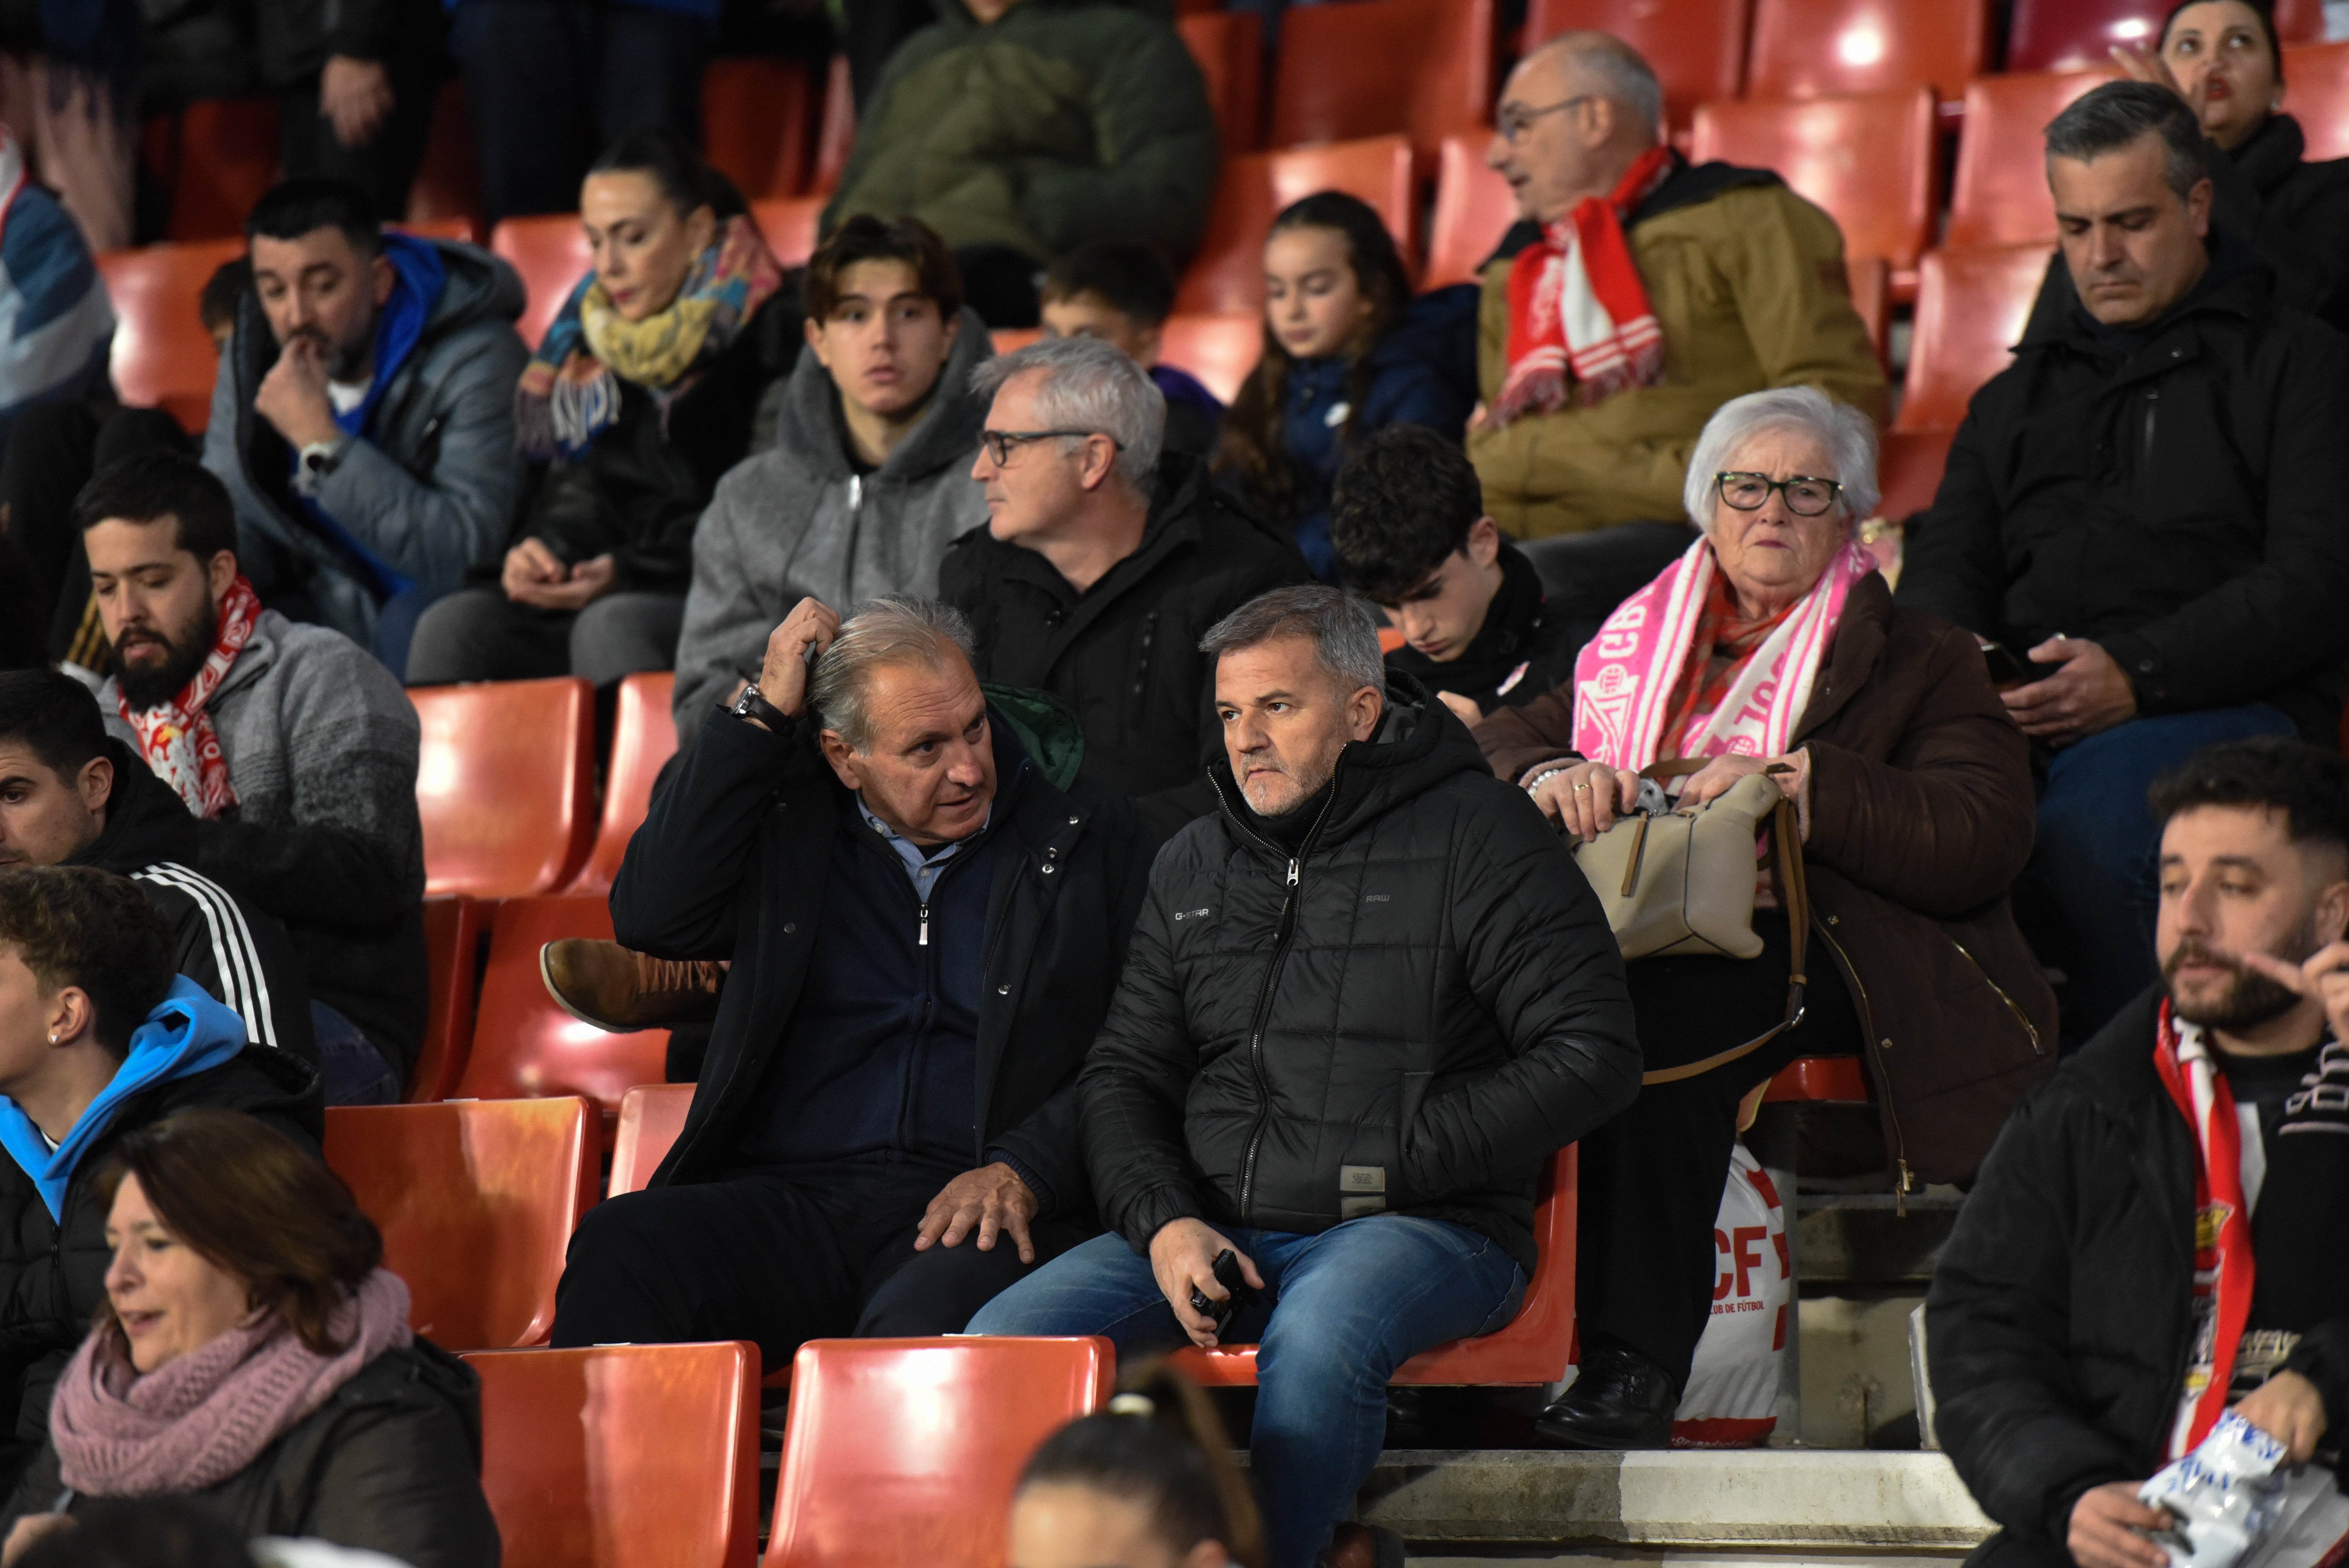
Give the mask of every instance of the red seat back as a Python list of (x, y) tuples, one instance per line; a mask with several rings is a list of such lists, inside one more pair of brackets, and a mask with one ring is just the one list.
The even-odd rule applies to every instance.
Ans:
[(2313, 160), (2349, 158), (2349, 42), (2310, 45), (2286, 48), (2284, 65), (2286, 86), (2285, 109), (2301, 124), (2307, 144), (2304, 157)]
[(203, 287), (220, 265), (245, 253), (245, 242), (240, 238), (165, 244), (104, 253), (95, 258), (119, 319), (110, 351), (110, 367), (116, 390), (126, 406), (164, 407), (193, 432), (205, 428), (219, 356), (199, 315), (199, 300)]
[(644, 1189), (682, 1130), (695, 1089), (694, 1084), (645, 1084), (629, 1088), (622, 1099), (606, 1195), (615, 1197)]
[(1399, 133), (1409, 137), (1422, 170), (1432, 175), (1444, 137), (1474, 129), (1488, 121), (1495, 96), (1494, 0), (1340, 0), (1332, 4), (1288, 10), (1284, 15), (1267, 142), (1275, 149)]
[(567, 883), (588, 852), (594, 832), (592, 755), (593, 691), (583, 678), (561, 677), (413, 689), (409, 693), (423, 727), (417, 796), (423, 827), (428, 892), (496, 897), (545, 892)]
[(500, 905), (493, 925), (473, 1040), (457, 1095), (495, 1099), (582, 1096), (595, 1102), (605, 1118), (616, 1118), (625, 1093), (634, 1086), (665, 1082), (667, 1030), (609, 1033), (572, 1016), (547, 993), (541, 968), (541, 950), (547, 942), (564, 937), (612, 938), (609, 903), (600, 896), (510, 898)]
[(672, 711), (673, 672), (637, 673), (623, 679), (616, 700), (611, 749), (606, 767), (603, 810), (595, 841), (585, 863), (565, 891), (578, 895), (608, 892), (634, 833), (646, 818), (657, 773), (677, 750), (678, 739)]
[(2057, 229), (2045, 172), (2044, 127), (2075, 99), (2116, 76), (2109, 69), (2054, 73), (2026, 73), (1982, 77), (1971, 84), (1966, 92), (1963, 131), (1959, 139), (1946, 243), (1953, 247), (2054, 241)]
[(1175, 25), (1206, 78), (1208, 97), (1214, 109), (1225, 155), (1255, 150), (1259, 144), (1263, 117), (1263, 37), (1261, 15), (1251, 11), (1215, 11), (1180, 16)]
[(581, 1099), (332, 1108), (326, 1112), (325, 1159), (384, 1234), (384, 1264), (409, 1284), (414, 1330), (448, 1350), (498, 1349), (543, 1343), (554, 1317), (554, 1295), (570, 1235), (595, 1196), (597, 1144), (593, 1108)]
[(147, 139), (150, 167), (170, 194), (171, 212), (163, 236), (169, 241), (184, 242), (241, 237), (251, 209), (279, 178), (278, 100), (269, 96), (192, 100), (175, 117), (158, 117)]
[(1690, 155), (1698, 163), (1720, 159), (1774, 169), (1795, 191), (1826, 211), (1841, 227), (1847, 256), (1878, 256), (1899, 268), (1912, 267), (1930, 241), (1937, 207), (1934, 101), (1930, 89), (1921, 86), (1898, 91), (1844, 97), (1709, 103), (1696, 110)]
[(1929, 252), (1921, 263), (1911, 354), (1896, 427), (1902, 430), (1954, 430), (1961, 422), (1974, 392), (2010, 363), (2010, 349), (2021, 335), (2049, 263), (2049, 246), (2027, 244)]
[(784, 268), (804, 266), (816, 247), (819, 220), (827, 198), (821, 195), (777, 200), (763, 200), (751, 202), (751, 214), (771, 251)]
[(1742, 90), (1750, 27), (1752, 0), (1530, 0), (1523, 37), (1526, 50), (1562, 32), (1588, 30), (1609, 33), (1640, 52), (1656, 73), (1664, 90), (1667, 121), (1673, 127), (1686, 127), (1698, 103), (1738, 98)]
[(1868, 1103), (1872, 1098), (1862, 1058), (1856, 1056), (1795, 1058), (1769, 1080), (1763, 1103)]
[(1882, 492), (1878, 510), (1880, 516), (1902, 520), (1932, 505), (1944, 471), (1948, 451), (1954, 435), (1954, 429), (1911, 431), (1894, 429), (1883, 432), (1878, 462), (1879, 485)]
[(460, 217), (467, 222), (475, 234), (484, 231), (478, 158), (460, 81), (445, 82), (436, 99), (421, 161), (409, 191), (406, 217), (410, 225)]
[[(2067, 71), (2109, 67), (2112, 46), (2154, 46), (2163, 19), (2175, 0), (2014, 0), (2009, 23), (2006, 67), (2011, 71)], [(2323, 0), (2277, 0), (2274, 10), (2278, 38), (2284, 43), (2313, 41), (2324, 36)]]
[(1163, 325), (1161, 360), (1193, 376), (1228, 406), (1262, 355), (1263, 317), (1257, 312), (1213, 315), (1202, 314), (1172, 315)]
[(534, 349), (565, 299), (592, 266), (591, 252), (579, 219), (574, 213), (503, 218), (492, 232), (490, 250), (517, 269), (525, 291), (525, 305), (515, 327), (526, 344)]
[(805, 181), (813, 115), (808, 73), (798, 60), (769, 56), (720, 57), (706, 67), (701, 86), (702, 141), (709, 162), (731, 180), (746, 199), (782, 198), (798, 194)]
[[(1378, 211), (1409, 262), (1413, 196), (1411, 145), (1402, 136), (1383, 136), (1324, 147), (1292, 149), (1226, 159), (1205, 236), (1178, 291), (1174, 307), (1181, 312), (1232, 313), (1259, 309), (1263, 301), (1263, 245), (1275, 215), (1292, 202), (1324, 190), (1342, 191), (1357, 196)], [(1362, 4), (1383, 4), (1386, 0), (1359, 0)]]
[(1968, 82), (1988, 67), (1991, 34), (1991, 0), (1756, 0), (1746, 93), (1769, 98), (1878, 92), (1930, 85), (1942, 101), (1959, 100)]
[(740, 1342), (476, 1352), (464, 1357), (481, 1379), (482, 1487), (502, 1537), (504, 1568), (751, 1568), (757, 1551), (758, 1436), (757, 1347)]
[(834, 54), (827, 72), (812, 170), (808, 188), (811, 193), (828, 194), (836, 189), (842, 172), (853, 151), (857, 120), (849, 64), (845, 54)]
[(488, 905), (462, 895), (426, 898), (422, 910), (428, 964), (428, 1011), (426, 1030), (406, 1097), (409, 1103), (435, 1103), (451, 1093), (463, 1068), (471, 1039), (480, 969), (480, 944), (488, 928)]
[(802, 1346), (793, 1364), (789, 1416), (765, 1568), (999, 1568), (1004, 1562), (1009, 1509), (1018, 1475), (1033, 1450), (1058, 1427), (1101, 1406), (1114, 1376), (1114, 1352), (1107, 1338), (1002, 1338), (815, 1340)]
[(1447, 138), (1441, 149), (1427, 260), (1420, 286), (1430, 290), (1454, 284), (1481, 282), (1480, 269), (1518, 216), (1515, 197), (1506, 181), (1484, 161), (1493, 133), (1481, 130)]

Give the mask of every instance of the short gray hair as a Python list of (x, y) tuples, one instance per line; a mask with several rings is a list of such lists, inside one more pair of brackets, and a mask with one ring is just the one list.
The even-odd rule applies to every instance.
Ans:
[(1548, 55), (1563, 55), (1594, 79), (1599, 95), (1631, 110), (1661, 138), (1663, 129), (1664, 95), (1658, 77), (1639, 51), (1609, 33), (1582, 29), (1556, 36), (1525, 57), (1527, 61)]
[[(1011, 378), (1031, 371), (1042, 373), (1037, 392), (1039, 421), (1045, 427), (1097, 432), (1111, 437), (1119, 446), (1112, 471), (1134, 495), (1150, 495), (1163, 442), (1166, 406), (1165, 396), (1132, 357), (1101, 339), (1078, 336), (1043, 339), (1013, 353), (983, 362), (971, 379), (977, 396), (990, 400)], [(1073, 451), (1077, 443), (1071, 438), (1059, 443), (1064, 454)]]
[(838, 733), (855, 751), (865, 751), (874, 738), (864, 699), (874, 672), (885, 666), (915, 664), (935, 671), (946, 667), (947, 649), (957, 650), (966, 665), (973, 658), (974, 640), (968, 622), (959, 611), (937, 600), (905, 594), (878, 596), (859, 605), (816, 663), (809, 688), (809, 699), (824, 727)]
[(2147, 133), (2158, 134), (2165, 147), (2165, 181), (2182, 202), (2206, 174), (2203, 132), (2193, 112), (2173, 90), (2148, 83), (2124, 80), (2105, 83), (2073, 102), (2044, 128), (2047, 157), (2087, 161), (2130, 146)]
[(1311, 583), (1270, 590), (1234, 610), (1208, 630), (1197, 647), (1212, 658), (1286, 636), (1304, 636), (1313, 643), (1319, 665), (1349, 694), (1366, 686), (1384, 692), (1385, 672), (1377, 621), (1362, 599), (1326, 584)]
[(1847, 524), (1872, 516), (1880, 500), (1877, 470), (1878, 438), (1874, 423), (1867, 415), (1813, 387), (1790, 387), (1743, 395), (1723, 405), (1706, 423), (1693, 449), (1684, 484), (1683, 500), (1691, 520), (1709, 535), (1713, 528), (1715, 477), (1753, 438), (1769, 431), (1793, 429), (1814, 436), (1825, 445), (1837, 472), (1813, 477), (1836, 479)]

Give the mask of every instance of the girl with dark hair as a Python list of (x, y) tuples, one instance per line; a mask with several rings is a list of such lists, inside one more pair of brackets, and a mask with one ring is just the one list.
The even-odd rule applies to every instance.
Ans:
[(469, 1367), (410, 1333), (407, 1285), (381, 1265), (381, 1236), (333, 1173), (280, 1132), (241, 1112), (202, 1108), (181, 1111), (123, 1138), (99, 1178), (109, 1191), (107, 1299), (91, 1331), (59, 1377), (48, 1416), (49, 1439), (21, 1480), (7, 1511), (0, 1562), (12, 1563), (35, 1539), (66, 1526), (83, 1499), (191, 1495), (252, 1537), (310, 1537), (385, 1553), (416, 1568), (497, 1568), (501, 1540), (480, 1484), (479, 1382)]
[(1142, 1367), (1104, 1411), (1068, 1423), (1045, 1441), (1024, 1469), (1011, 1508), (1009, 1554), (1011, 1568), (1265, 1568), (1261, 1523), (1247, 1482), (1230, 1459), (1229, 1442), (1203, 1391), (1161, 1362)]
[(406, 673), (410, 685), (576, 674), (605, 687), (634, 672), (672, 668), (689, 577), (692, 532), (721, 475), (750, 452), (761, 398), (796, 360), (800, 327), (781, 272), (737, 190), (675, 130), (655, 126), (628, 135), (599, 157), (583, 183), (579, 211), (595, 264), (562, 306), (522, 377), (516, 397), (517, 441), (533, 470), (516, 540), (499, 566), (476, 567), (480, 585), (441, 600), (419, 622)]
[(1267, 297), (1262, 356), (1226, 416), (1216, 462), (1216, 471), (1265, 515), (1291, 528), (1311, 570), (1325, 582), (1336, 580), (1329, 521), (1331, 488), (1342, 459), (1357, 441), (1391, 424), (1417, 424), (1456, 440), (1464, 431), (1469, 401), (1437, 371), (1411, 318), (1412, 291), (1402, 258), (1378, 213), (1354, 196), (1328, 191), (1305, 198), (1278, 214), (1265, 247)]

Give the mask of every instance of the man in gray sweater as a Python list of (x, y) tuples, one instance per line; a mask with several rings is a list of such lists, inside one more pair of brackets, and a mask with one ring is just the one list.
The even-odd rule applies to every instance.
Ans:
[(241, 569), (233, 502), (218, 478), (187, 457), (158, 451), (129, 458), (96, 475), (75, 503), (102, 622), (119, 672), (98, 694), (108, 727), (177, 792), (198, 820), (196, 869), (278, 919), (306, 964), (318, 1057), (331, 1105), (398, 1100), (423, 1035), (426, 981), (421, 921), (424, 867), (416, 786), (420, 736), (418, 717), (396, 678), (346, 635), (266, 610)]

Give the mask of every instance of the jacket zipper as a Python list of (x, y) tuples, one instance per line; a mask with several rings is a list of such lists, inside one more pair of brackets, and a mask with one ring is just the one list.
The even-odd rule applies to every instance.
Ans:
[(1863, 1048), (1876, 1064), (1878, 1081), (1886, 1087), (1882, 1099), (1882, 1113), (1892, 1132), (1896, 1178), (1896, 1216), (1906, 1218), (1906, 1198), (1916, 1187), (1914, 1177), (1905, 1160), (1905, 1135), (1902, 1131), (1894, 1099), (1889, 1090), (1889, 1076), (1873, 1024), (1872, 1007), (1861, 980), (1844, 950), (1827, 932), (1825, 921), (1814, 918), (1813, 930), (1829, 948), (1856, 994), (1863, 1029)]
[(1984, 982), (1998, 996), (2023, 1026), (2035, 1056), (2044, 1055), (2036, 1029), (2011, 996), (1988, 973), (1986, 969), (1964, 945), (1951, 938), (1952, 944), (1980, 974)]

